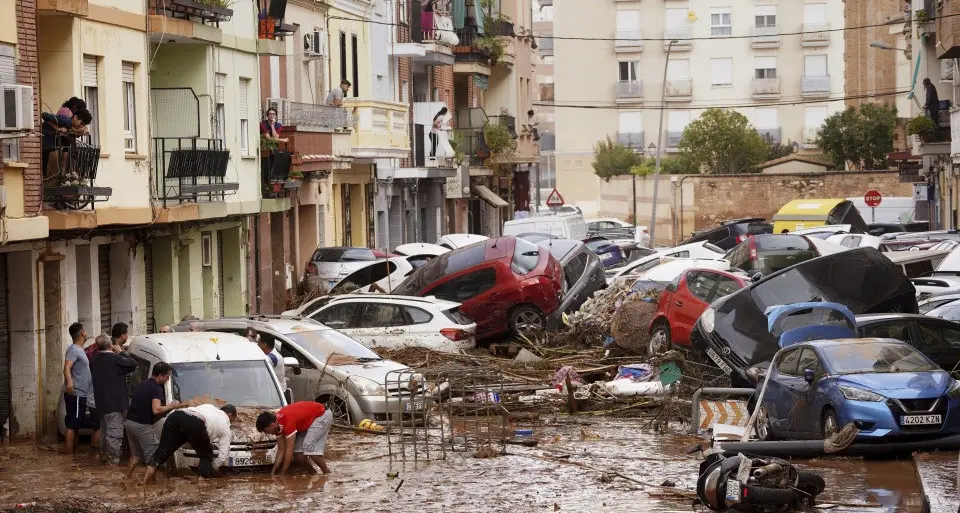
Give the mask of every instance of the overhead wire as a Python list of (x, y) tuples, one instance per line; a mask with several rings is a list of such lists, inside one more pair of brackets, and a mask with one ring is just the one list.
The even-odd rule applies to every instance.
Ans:
[[(534, 105), (546, 107), (609, 110), (699, 110), (711, 108), (721, 108), (726, 109), (756, 107), (786, 106), (825, 103), (908, 94), (912, 90), (901, 90), (897, 91), (877, 92), (864, 92), (857, 94), (850, 94), (838, 97), (813, 98), (779, 101), (769, 101), (755, 100), (748, 103), (724, 104), (689, 105), (692, 102), (683, 102), (683, 106), (654, 104), (632, 107), (628, 104), (619, 104), (593, 105), (589, 104), (544, 102), (533, 102)], [(666, 103), (679, 103), (670, 101)]]

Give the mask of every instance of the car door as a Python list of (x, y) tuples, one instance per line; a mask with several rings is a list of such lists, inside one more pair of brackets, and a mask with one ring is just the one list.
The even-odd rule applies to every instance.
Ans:
[(936, 323), (926, 323), (918, 320), (917, 325), (919, 331), (920, 351), (949, 373), (957, 371), (960, 360), (960, 329), (952, 328)]
[(674, 296), (671, 308), (672, 315), (671, 330), (672, 340), (678, 343), (689, 345), (690, 336), (693, 326), (699, 317), (707, 307), (709, 299), (718, 281), (718, 274), (707, 271), (687, 271), (685, 278), (681, 282)]
[[(810, 347), (802, 347), (798, 361), (796, 378), (791, 378), (788, 389), (790, 403), (794, 405), (791, 411), (793, 430), (799, 438), (810, 439), (817, 439), (821, 437), (820, 422), (820, 413), (822, 409), (817, 407), (823, 394), (818, 395), (815, 391), (815, 385), (821, 374), (821, 366), (816, 352)], [(808, 383), (804, 375), (808, 369), (813, 371), (814, 380)]]
[(292, 391), (294, 401), (312, 400), (316, 398), (312, 393), (315, 384), (320, 382), (322, 378), (321, 373), (311, 361), (300, 349), (285, 341), (281, 340), (279, 352), (283, 358), (295, 358), (299, 364), (299, 374), (298, 369), (288, 366), (286, 368), (287, 387)]
[(509, 307), (517, 303), (518, 289), (511, 287), (512, 291), (502, 290), (496, 287), (500, 273), (513, 273), (509, 268), (491, 263), (446, 280), (423, 291), (420, 296), (434, 296), (438, 298), (461, 303), (460, 311), (477, 323), (478, 336), (506, 331), (505, 315)]
[(350, 302), (336, 302), (328, 305), (322, 308), (309, 317), (328, 327), (350, 333), (348, 331), (357, 327), (358, 318), (364, 302), (356, 301)]
[(913, 331), (912, 322), (905, 320), (892, 320), (890, 321), (880, 322), (859, 328), (861, 337), (866, 338), (889, 338), (905, 342), (922, 351), (922, 346)]
[(406, 335), (408, 322), (401, 306), (395, 304), (378, 302), (368, 302), (363, 305), (358, 322), (355, 328), (342, 331), (368, 348), (379, 347), (400, 347), (408, 337)]
[(785, 351), (781, 354), (775, 369), (771, 367), (768, 371), (773, 373), (768, 381), (762, 404), (765, 408), (774, 432), (779, 437), (793, 435), (791, 422), (791, 411), (794, 404), (788, 401), (789, 393), (786, 385), (795, 377), (800, 353), (800, 348)]

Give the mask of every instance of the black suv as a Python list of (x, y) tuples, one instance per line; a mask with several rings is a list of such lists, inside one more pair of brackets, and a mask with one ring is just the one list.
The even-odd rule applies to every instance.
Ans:
[(706, 241), (719, 247), (724, 250), (730, 250), (746, 239), (750, 235), (771, 234), (773, 226), (762, 218), (745, 218), (721, 222), (719, 227), (694, 233), (691, 238), (681, 243), (681, 245)]

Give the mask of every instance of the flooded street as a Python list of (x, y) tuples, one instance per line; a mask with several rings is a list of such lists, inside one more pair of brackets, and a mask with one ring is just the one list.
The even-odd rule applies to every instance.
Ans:
[[(641, 422), (628, 420), (564, 418), (534, 428), (540, 443), (536, 448), (507, 445), (507, 456), (480, 459), (471, 454), (449, 453), (446, 460), (391, 465), (385, 437), (334, 431), (326, 448), (333, 474), (325, 478), (300, 469), (285, 478), (271, 479), (266, 471), (255, 473), (228, 473), (225, 477), (196, 483), (193, 478), (161, 478), (158, 485), (145, 488), (123, 482), (120, 469), (102, 467), (85, 451), (73, 458), (26, 446), (11, 446), (0, 451), (0, 508), (13, 508), (17, 503), (38, 502), (37, 506), (18, 511), (109, 511), (130, 513), (144, 511), (416, 511), (420, 512), (487, 511), (531, 512), (536, 511), (622, 511), (626, 504), (634, 510), (655, 512), (690, 511), (691, 499), (683, 497), (695, 489), (699, 456), (684, 453), (698, 441), (688, 435), (656, 434), (644, 430)], [(802, 467), (821, 472), (828, 486), (820, 500), (851, 504), (870, 504), (875, 507), (842, 506), (831, 511), (912, 513), (921, 511), (919, 490), (911, 461), (867, 462), (860, 460), (822, 460), (804, 463)], [(675, 481), (677, 493), (658, 486), (667, 480)], [(584, 467), (622, 473), (635, 482)], [(392, 470), (399, 474), (395, 479), (387, 476)]]

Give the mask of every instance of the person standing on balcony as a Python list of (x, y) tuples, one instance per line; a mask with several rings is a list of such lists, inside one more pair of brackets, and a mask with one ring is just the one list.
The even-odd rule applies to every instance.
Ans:
[(62, 116), (72, 117), (78, 110), (87, 108), (85, 101), (76, 97), (72, 97), (62, 104), (60, 109), (56, 113), (57, 116)]
[(438, 146), (443, 156), (453, 156), (454, 153), (449, 143), (448, 137), (449, 125), (451, 117), (447, 107), (442, 107), (438, 113), (434, 116), (430, 133), (431, 149), (430, 158), (436, 158)]
[(934, 123), (938, 131), (939, 129), (939, 120), (940, 102), (936, 88), (929, 78), (924, 78), (923, 82), (926, 92), (926, 98), (924, 106), (928, 112), (929, 117)]
[(331, 90), (326, 99), (326, 105), (336, 107), (342, 107), (343, 99), (347, 94), (352, 84), (349, 80), (343, 79), (338, 87)]
[(80, 108), (72, 116), (55, 114), (45, 112), (41, 114), (42, 122), (41, 128), (42, 138), (42, 165), (47, 177), (59, 174), (59, 161), (55, 155), (56, 166), (51, 173), (48, 169), (49, 154), (58, 147), (58, 142), (64, 144), (62, 138), (80, 135), (86, 132), (86, 126), (92, 122), (92, 115), (86, 108)]
[(283, 126), (282, 124), (277, 121), (278, 117), (277, 110), (271, 107), (266, 110), (266, 119), (261, 122), (260, 129), (261, 135), (265, 138), (272, 141), (285, 143), (289, 140), (280, 136)]

